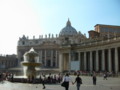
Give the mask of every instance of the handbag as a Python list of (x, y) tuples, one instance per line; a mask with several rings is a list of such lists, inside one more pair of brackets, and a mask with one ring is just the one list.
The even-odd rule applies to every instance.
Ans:
[(62, 85), (60, 86), (65, 87), (65, 81), (60, 84)]
[(61, 84), (62, 88), (63, 87), (67, 86), (64, 84), (66, 84), (65, 81), (67, 79), (64, 79), (64, 80)]
[(80, 84), (82, 84), (82, 81), (80, 81)]

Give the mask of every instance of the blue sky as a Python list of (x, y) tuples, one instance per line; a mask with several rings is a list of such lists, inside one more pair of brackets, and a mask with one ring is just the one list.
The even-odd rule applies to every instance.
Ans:
[(20, 36), (21, 38), (23, 34), (30, 37), (31, 39), (34, 35), (37, 39), (40, 35), (50, 34), (49, 33), (56, 35), (54, 34), (59, 34), (60, 30), (65, 27), (66, 23), (69, 17), (73, 27), (78, 31), (80, 31), (88, 36), (88, 32), (89, 30), (93, 30), (95, 25), (98, 24), (116, 25), (120, 26), (120, 0), (0, 0), (0, 32), (1, 30), (0, 37), (0, 43), (1, 41), (0, 48), (0, 54), (10, 54), (17, 53), (17, 43), (19, 39)]

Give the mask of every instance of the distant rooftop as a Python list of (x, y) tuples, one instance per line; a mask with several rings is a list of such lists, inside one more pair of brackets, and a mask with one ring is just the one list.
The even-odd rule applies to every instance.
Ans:
[(120, 27), (120, 26), (116, 25), (112, 25), (100, 24), (96, 24), (94, 27), (98, 25), (101, 26), (113, 26)]

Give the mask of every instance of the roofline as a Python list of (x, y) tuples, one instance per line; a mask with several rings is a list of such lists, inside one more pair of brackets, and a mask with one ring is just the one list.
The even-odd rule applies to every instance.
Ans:
[(89, 30), (88, 32), (92, 31), (96, 31), (94, 30)]
[(111, 25), (101, 24), (97, 24), (93, 27), (100, 25), (98, 26), (113, 26), (120, 27), (120, 26), (116, 25)]

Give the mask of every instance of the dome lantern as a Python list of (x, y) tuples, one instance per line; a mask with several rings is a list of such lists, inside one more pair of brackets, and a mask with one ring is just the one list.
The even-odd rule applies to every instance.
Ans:
[(71, 23), (68, 17), (68, 20), (66, 24), (66, 26), (71, 26)]

